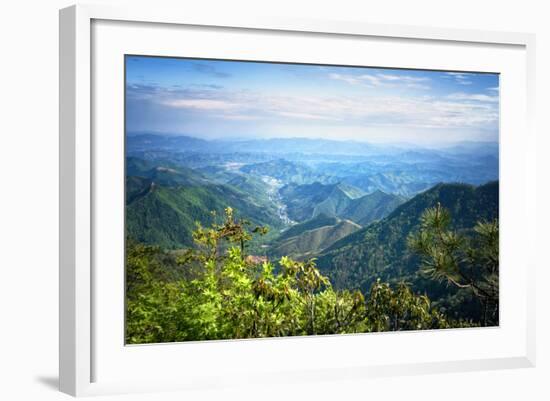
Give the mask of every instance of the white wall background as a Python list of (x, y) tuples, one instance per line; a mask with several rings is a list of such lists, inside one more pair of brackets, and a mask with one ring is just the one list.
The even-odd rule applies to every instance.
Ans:
[[(73, 4), (64, 0), (13, 0), (2, 3), (0, 19), (0, 178), (0, 400), (55, 400), (69, 398), (57, 392), (58, 196), (58, 9)], [(202, 0), (196, 2), (157, 0), (148, 2), (158, 7), (179, 5), (193, 12), (233, 15), (241, 14), (286, 16), (432, 26), (532, 32), (537, 34), (537, 83), (538, 178), (539, 250), (537, 307), (538, 367), (533, 369), (375, 379), (358, 382), (333, 382), (299, 385), (282, 388), (276, 383), (268, 388), (254, 388), (191, 394), (172, 393), (110, 397), (105, 399), (151, 400), (246, 399), (400, 399), (447, 400), (484, 399), (491, 400), (550, 399), (550, 353), (548, 345), (550, 330), (548, 309), (550, 277), (547, 250), (549, 236), (544, 227), (550, 227), (548, 207), (550, 203), (548, 187), (550, 164), (547, 154), (550, 149), (548, 117), (550, 60), (550, 26), (545, 1), (460, 0), (387, 0), (383, 1), (345, 0), (326, 2), (319, 0), (222, 1)], [(95, 3), (128, 4), (139, 2), (127, 0), (96, 0)]]

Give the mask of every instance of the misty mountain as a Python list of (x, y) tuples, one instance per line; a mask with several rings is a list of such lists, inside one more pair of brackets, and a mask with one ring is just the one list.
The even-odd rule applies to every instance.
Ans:
[(285, 183), (299, 184), (322, 183), (327, 183), (334, 182), (335, 179), (327, 175), (319, 174), (311, 168), (304, 164), (295, 162), (290, 162), (284, 159), (279, 159), (271, 161), (245, 165), (239, 169), (240, 171), (257, 176), (266, 176), (273, 177)]
[(355, 187), (368, 194), (379, 190), (389, 194), (411, 197), (441, 182), (460, 182), (479, 185), (499, 178), (498, 143), (486, 142), (461, 142), (438, 148), (423, 148), (412, 145), (371, 144), (354, 141), (318, 140), (303, 138), (283, 138), (244, 140), (205, 140), (188, 136), (142, 134), (127, 136), (127, 156), (166, 166), (176, 166), (202, 170), (213, 169), (229, 171), (238, 171), (258, 176), (274, 177), (284, 184), (312, 184), (318, 182), (324, 184), (344, 183)]
[(297, 138), (242, 139), (222, 140), (218, 139), (206, 140), (190, 136), (146, 133), (127, 135), (127, 149), (131, 152), (147, 150), (168, 150), (174, 152), (234, 153), (245, 150), (249, 152), (286, 154), (287, 153), (339, 154), (346, 155), (365, 155), (383, 152), (388, 153), (394, 153), (399, 150), (395, 147), (390, 145), (382, 145), (356, 141), (340, 141), (321, 139)]
[(382, 155), (386, 157), (401, 155), (405, 153), (421, 155), (477, 155), (498, 154), (498, 142), (481, 142), (465, 141), (452, 143), (436, 148), (424, 148), (415, 144), (398, 143), (392, 144), (372, 143), (350, 140), (330, 140), (318, 138), (280, 138), (236, 139), (201, 139), (196, 137), (176, 134), (146, 133), (129, 133), (126, 137), (126, 144), (127, 152), (152, 151), (188, 152), (209, 153), (235, 153), (239, 152), (262, 153), (286, 155), (291, 154), (312, 154), (362, 156), (378, 158)]

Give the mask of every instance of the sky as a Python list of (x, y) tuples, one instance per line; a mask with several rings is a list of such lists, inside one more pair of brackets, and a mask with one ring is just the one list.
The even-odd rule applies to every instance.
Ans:
[(187, 135), (208, 139), (225, 138), (272, 138), (299, 137), (394, 143), (438, 144), (465, 141), (498, 141), (499, 113), (499, 74), (295, 64), (133, 56), (126, 56), (126, 133), (148, 132)]

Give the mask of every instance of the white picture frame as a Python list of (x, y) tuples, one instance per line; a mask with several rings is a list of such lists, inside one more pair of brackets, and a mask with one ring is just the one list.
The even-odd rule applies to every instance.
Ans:
[[(533, 253), (535, 225), (535, 135), (533, 128), (535, 74), (534, 69), (535, 37), (530, 34), (367, 24), (358, 22), (270, 19), (215, 20), (207, 16), (187, 15), (184, 9), (168, 11), (154, 8), (113, 8), (106, 6), (79, 5), (60, 10), (60, 343), (60, 390), (74, 396), (179, 389), (199, 389), (217, 386), (246, 384), (247, 380), (268, 381), (275, 375), (282, 381), (359, 378), (392, 375), (528, 367), (535, 365), (534, 262)], [(304, 338), (211, 342), (183, 350), (189, 355), (223, 356), (229, 359), (238, 355), (250, 363), (245, 355), (253, 353), (268, 357), (287, 349), (309, 356), (322, 346), (335, 352), (375, 341), (404, 347), (408, 344), (417, 347), (426, 339), (427, 343), (444, 345), (444, 341), (471, 342), (489, 333), (484, 341), (502, 344), (485, 353), (477, 351), (463, 358), (446, 357), (419, 360), (412, 354), (400, 360), (373, 355), (372, 360), (333, 360), (334, 365), (297, 364), (292, 370), (285, 370), (282, 359), (276, 369), (236, 367), (249, 374), (240, 381), (231, 375), (231, 364), (208, 375), (198, 368), (182, 377), (174, 376), (135, 378), (101, 374), (101, 366), (108, 364), (119, 371), (118, 363), (153, 364), (171, 357), (175, 350), (172, 345), (154, 345), (131, 349), (130, 359), (108, 359), (104, 340), (110, 322), (94, 299), (94, 294), (102, 284), (103, 276), (94, 273), (94, 264), (111, 254), (96, 255), (94, 242), (102, 236), (96, 193), (102, 183), (96, 179), (105, 150), (105, 143), (94, 138), (94, 130), (99, 126), (93, 96), (104, 96), (96, 93), (91, 79), (103, 66), (96, 58), (107, 59), (111, 51), (121, 52), (127, 39), (121, 32), (132, 30), (132, 38), (139, 34), (139, 30), (156, 25), (159, 36), (169, 34), (168, 30), (189, 27), (236, 32), (263, 34), (276, 45), (278, 34), (356, 40), (369, 39), (434, 45), (443, 50), (451, 45), (455, 51), (488, 47), (510, 51), (494, 62), (492, 71), (500, 72), (498, 64), (508, 57), (517, 68), (508, 66), (511, 86), (500, 95), (514, 104), (518, 111), (512, 111), (512, 103), (503, 102), (501, 112), (514, 116), (504, 122), (507, 134), (509, 127), (520, 127), (518, 136), (506, 136), (506, 145), (501, 152), (501, 173), (509, 177), (509, 185), (501, 190), (501, 198), (510, 199), (507, 210), (515, 209), (518, 217), (509, 219), (508, 230), (523, 230), (522, 244), (501, 257), (511, 259), (523, 254), (520, 279), (504, 272), (504, 284), (516, 282), (519, 296), (508, 301), (518, 303), (517, 321), (507, 320), (497, 329), (448, 331), (444, 334), (420, 332), (403, 334), (387, 333), (379, 335), (331, 336), (320, 339)], [(414, 66), (423, 67), (453, 66), (452, 62), (436, 66), (429, 60)], [(105, 45), (105, 34), (111, 34), (112, 47)], [(512, 333), (495, 341), (498, 333)], [(154, 47), (155, 33), (147, 44)], [(165, 52), (171, 52), (170, 44), (166, 44)], [(511, 352), (505, 352), (504, 344), (508, 344)]]

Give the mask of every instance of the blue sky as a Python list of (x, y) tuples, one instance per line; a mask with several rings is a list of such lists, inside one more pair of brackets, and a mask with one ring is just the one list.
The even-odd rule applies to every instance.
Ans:
[(471, 73), (289, 64), (126, 56), (126, 123), (128, 132), (159, 132), (188, 135), (205, 138), (249, 138), (300, 137), (334, 139), (349, 139), (372, 142), (403, 142), (423, 144), (435, 144), (462, 141), (498, 141), (499, 79), (497, 74)]

